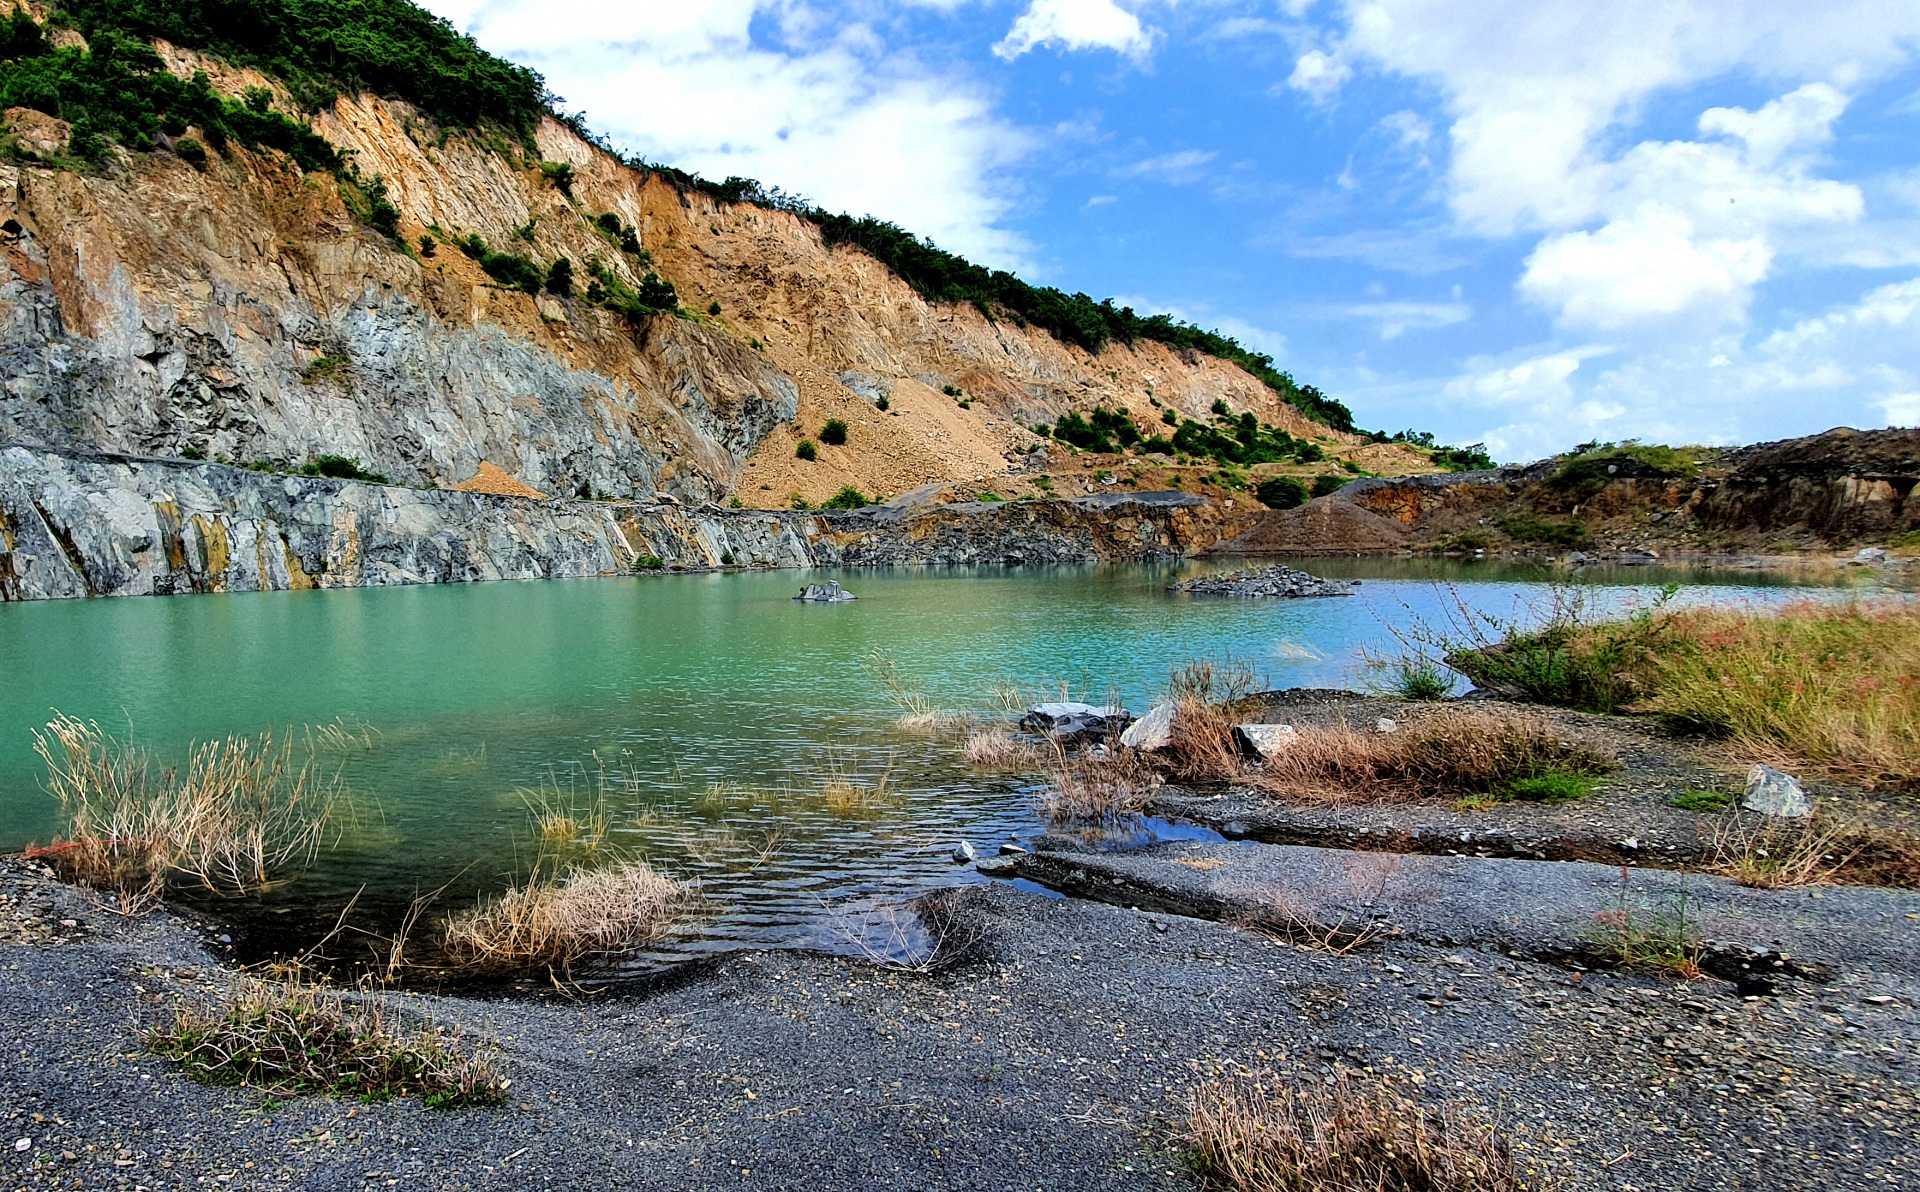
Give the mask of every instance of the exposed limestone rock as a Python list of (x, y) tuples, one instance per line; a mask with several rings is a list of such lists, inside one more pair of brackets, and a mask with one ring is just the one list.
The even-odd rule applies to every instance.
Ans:
[(626, 574), (640, 557), (657, 556), (670, 568), (710, 568), (727, 558), (747, 567), (840, 566), (881, 561), (905, 564), (997, 561), (1021, 555), (1032, 561), (1132, 561), (1212, 540), (1187, 505), (1145, 502), (1128, 512), (1141, 531), (1117, 537), (1105, 508), (1114, 498), (1019, 503), (1017, 517), (999, 505), (945, 505), (906, 519), (851, 512), (754, 511), (635, 502), (546, 500), (259, 472), (218, 464), (15, 445), (0, 448), (0, 600), (288, 589)]

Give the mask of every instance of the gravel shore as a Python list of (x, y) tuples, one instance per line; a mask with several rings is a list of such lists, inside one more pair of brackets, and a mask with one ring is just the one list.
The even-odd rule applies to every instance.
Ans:
[[(815, 953), (740, 954), (647, 989), (517, 1001), (394, 996), (496, 1048), (513, 1096), (502, 1109), (433, 1112), (413, 1102), (366, 1104), (198, 1085), (140, 1051), (139, 1032), (177, 996), (210, 997), (233, 978), (220, 964), (216, 928), (161, 911), (131, 922), (101, 912), (27, 863), (6, 862), (0, 890), (0, 1038), (11, 1060), (0, 1080), (1, 1153), (10, 1187), (123, 1188), (1178, 1188), (1189, 1187), (1171, 1129), (1189, 1087), (1214, 1074), (1269, 1071), (1319, 1080), (1338, 1068), (1396, 1074), (1425, 1096), (1482, 1105), (1574, 1189), (1895, 1188), (1920, 1180), (1913, 958), (1920, 908), (1888, 925), (1883, 946), (1840, 958), (1830, 981), (1784, 981), (1773, 995), (1742, 998), (1728, 981), (1575, 970), (1482, 947), (1435, 943), (1420, 922), (1445, 922), (1451, 886), (1422, 907), (1421, 920), (1379, 946), (1337, 955), (1213, 921), (995, 886), (947, 895), (965, 952), (944, 971), (911, 974)], [(1208, 877), (1194, 862), (1211, 844), (1152, 851), (1155, 864)]]

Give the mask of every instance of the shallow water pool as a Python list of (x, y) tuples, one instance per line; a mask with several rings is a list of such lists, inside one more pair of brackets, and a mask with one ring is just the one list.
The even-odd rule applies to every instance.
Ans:
[[(1525, 616), (1557, 573), (1487, 564), (1321, 559), (1303, 567), (1364, 581), (1356, 597), (1272, 602), (1188, 598), (1166, 590), (1171, 580), (1220, 565), (758, 573), (39, 603), (0, 607), (0, 849), (49, 838), (56, 825), (29, 735), (55, 709), (131, 735), (162, 757), (177, 757), (190, 740), (275, 726), (344, 723), (359, 742), (332, 752), (361, 809), (342, 841), (312, 873), (245, 914), (292, 940), (310, 935), (360, 889), (362, 915), (391, 918), (419, 892), (444, 887), (447, 904), (502, 888), (533, 856), (526, 792), (541, 789), (608, 811), (608, 845), (638, 850), (673, 872), (701, 879), (714, 912), (675, 952), (758, 944), (835, 944), (874, 931), (874, 910), (931, 885), (971, 879), (948, 855), (961, 838), (989, 853), (1001, 840), (1034, 830), (1032, 780), (969, 772), (954, 739), (907, 735), (874, 659), (888, 661), (939, 709), (996, 715), (995, 688), (1123, 700), (1139, 712), (1183, 660), (1229, 656), (1248, 663), (1269, 686), (1353, 686), (1362, 650), (1391, 651), (1396, 627), (1446, 623), (1462, 605), (1500, 616)], [(1754, 575), (1623, 568), (1582, 574), (1585, 597), (1610, 608), (1649, 600), (1670, 581), (1683, 601), (1775, 600), (1798, 593), (1842, 593)], [(845, 605), (805, 605), (790, 599), (804, 581), (836, 578), (861, 598)], [(889, 797), (850, 807), (843, 788), (876, 788), (884, 780)]]

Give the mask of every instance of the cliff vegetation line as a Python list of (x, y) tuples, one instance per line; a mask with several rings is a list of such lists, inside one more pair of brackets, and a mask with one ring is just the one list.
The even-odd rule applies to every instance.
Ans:
[[(0, 107), (29, 107), (72, 123), (71, 155), (98, 164), (112, 142), (143, 151), (165, 142), (190, 161), (204, 152), (185, 132), (196, 127), (218, 150), (228, 139), (285, 152), (305, 170), (329, 170), (357, 183), (350, 164), (301, 118), (275, 110), (265, 90), (237, 101), (220, 96), (202, 75), (185, 81), (167, 72), (150, 39), (159, 38), (278, 78), (305, 113), (320, 111), (340, 95), (364, 92), (402, 101), (444, 126), (501, 134), (534, 154), (533, 131), (542, 115), (553, 115), (625, 163), (722, 200), (788, 212), (817, 225), (828, 247), (854, 246), (872, 255), (927, 300), (977, 306), (985, 315), (1039, 328), (1094, 353), (1110, 342), (1152, 341), (1231, 362), (1253, 375), (1305, 416), (1344, 432), (1355, 428), (1348, 407), (1275, 367), (1270, 356), (1248, 349), (1233, 339), (1162, 314), (1144, 316), (1082, 293), (1030, 285), (1009, 272), (982, 267), (882, 219), (831, 213), (804, 199), (738, 176), (716, 184), (692, 174), (619, 155), (576, 114), (560, 114), (539, 73), (489, 54), (445, 21), (403, 0), (60, 0), (49, 9), (48, 26), (77, 30), (86, 45), (61, 44), (20, 7), (0, 23)], [(392, 235), (397, 217), (377, 179), (355, 186), (362, 219)]]

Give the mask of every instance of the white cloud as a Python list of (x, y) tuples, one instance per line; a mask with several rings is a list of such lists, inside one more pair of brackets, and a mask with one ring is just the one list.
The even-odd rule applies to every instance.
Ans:
[(1879, 403), (1889, 426), (1906, 427), (1920, 427), (1920, 391), (1889, 395)]
[[(428, 0), (429, 6), (474, 34), (486, 48), (536, 67), (599, 130), (650, 158), (719, 178), (732, 174), (756, 177), (834, 208), (891, 219), (969, 256), (1000, 267), (1023, 267), (1028, 255), (1023, 240), (1000, 226), (1017, 196), (1007, 170), (1032, 148), (1033, 138), (995, 113), (991, 96), (963, 73), (933, 71), (909, 53), (890, 48), (867, 26), (816, 11), (801, 0)], [(755, 18), (772, 18), (774, 36), (753, 36)]]
[(1318, 102), (1327, 102), (1352, 75), (1351, 67), (1343, 60), (1324, 51), (1315, 49), (1300, 55), (1288, 80), (1288, 86), (1305, 93)]
[(1760, 239), (1697, 239), (1693, 223), (1685, 214), (1649, 203), (1634, 213), (1592, 232), (1566, 233), (1543, 241), (1528, 258), (1519, 286), (1526, 296), (1558, 309), (1560, 322), (1569, 327), (1614, 331), (1649, 322), (1669, 331), (1675, 316), (1690, 314), (1716, 323), (1742, 315), (1752, 286), (1764, 277), (1773, 254)]
[(1199, 180), (1205, 173), (1204, 168), (1218, 156), (1215, 151), (1183, 150), (1147, 158), (1116, 171), (1119, 176), (1152, 178), (1172, 183), (1187, 183)]
[[(1820, 153), (1849, 102), (1845, 89), (1905, 62), (1920, 31), (1920, 5), (1854, 0), (1808, 5), (1787, 0), (1621, 0), (1602, 6), (1569, 0), (1345, 0), (1345, 28), (1330, 49), (1301, 56), (1293, 83), (1321, 99), (1346, 79), (1340, 71), (1365, 64), (1435, 85), (1451, 118), (1445, 199), (1460, 230), (1488, 237), (1542, 233), (1519, 287), (1525, 296), (1553, 307), (1564, 326), (1609, 329), (1666, 322), (1676, 336), (1739, 318), (1783, 251), (1786, 230), (1858, 222), (1866, 209), (1860, 188), (1819, 177)], [(1735, 72), (1800, 83), (1757, 108), (1711, 107), (1698, 117), (1698, 140), (1635, 141), (1621, 138), (1653, 96)]]
[(1004, 39), (993, 47), (994, 54), (1008, 61), (1043, 45), (1069, 51), (1107, 49), (1135, 58), (1144, 57), (1152, 48), (1152, 34), (1143, 27), (1138, 17), (1110, 0), (1033, 0), (1015, 21)]
[(1405, 301), (1387, 301), (1347, 305), (1335, 308), (1334, 313), (1342, 317), (1358, 319), (1376, 323), (1381, 340), (1396, 339), (1408, 330), (1429, 330), (1459, 324), (1471, 317), (1472, 308), (1463, 302), (1429, 303)]

